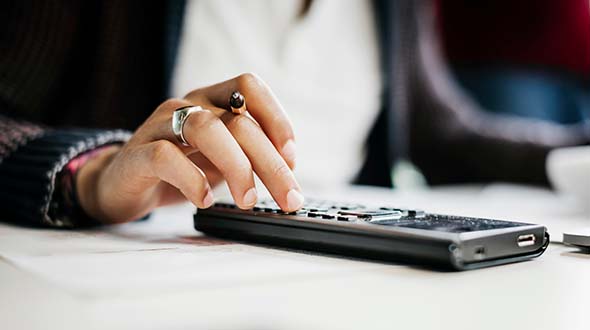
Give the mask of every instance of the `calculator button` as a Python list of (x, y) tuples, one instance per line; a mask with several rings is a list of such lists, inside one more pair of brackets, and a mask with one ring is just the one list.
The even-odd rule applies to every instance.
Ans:
[(402, 213), (398, 211), (373, 210), (355, 210), (353, 211), (339, 211), (338, 214), (343, 215), (349, 215), (356, 216), (360, 218), (366, 218), (381, 217), (385, 216), (390, 217), (398, 217), (398, 218), (402, 216)]
[(225, 208), (236, 208), (235, 204), (225, 203), (216, 203), (215, 205), (216, 207)]
[(407, 210), (408, 216), (416, 218), (424, 218), (425, 216), (425, 212), (422, 210)]
[(309, 211), (312, 212), (326, 212), (329, 210), (326, 208), (314, 207), (316, 208), (309, 208)]
[(387, 207), (381, 207), (378, 209), (386, 211), (395, 211), (404, 213), (404, 210), (400, 209), (401, 208)]
[(324, 219), (334, 219), (335, 217), (334, 215), (328, 214), (322, 214), (321, 218), (322, 217)]

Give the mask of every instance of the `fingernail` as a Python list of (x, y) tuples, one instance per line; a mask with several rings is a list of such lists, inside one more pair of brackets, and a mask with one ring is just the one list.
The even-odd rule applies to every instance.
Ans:
[(295, 144), (293, 140), (289, 140), (283, 147), (281, 151), (281, 153), (286, 160), (294, 164), (295, 163), (296, 153), (296, 148)]
[(255, 188), (251, 188), (244, 194), (243, 199), (243, 204), (246, 206), (253, 206), (257, 201), (257, 193)]
[(287, 206), (290, 211), (298, 210), (299, 209), (303, 206), (304, 198), (301, 193), (294, 189), (292, 189), (288, 192), (287, 197)]
[(207, 208), (214, 204), (214, 197), (211, 190), (209, 189), (207, 193), (207, 194), (203, 200), (204, 207)]

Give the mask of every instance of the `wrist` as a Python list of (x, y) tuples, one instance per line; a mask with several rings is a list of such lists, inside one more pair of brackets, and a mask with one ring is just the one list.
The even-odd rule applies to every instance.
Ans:
[(80, 207), (89, 217), (102, 223), (106, 222), (107, 217), (100, 206), (98, 195), (100, 184), (100, 178), (105, 169), (115, 155), (121, 148), (117, 145), (104, 147), (87, 157), (77, 170), (75, 177), (75, 194)]

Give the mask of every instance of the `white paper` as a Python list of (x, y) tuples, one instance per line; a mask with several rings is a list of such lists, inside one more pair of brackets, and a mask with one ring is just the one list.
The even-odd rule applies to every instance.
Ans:
[[(18, 267), (40, 276), (56, 286), (80, 296), (96, 297), (103, 296), (138, 296), (160, 292), (170, 292), (186, 290), (208, 290), (242, 285), (298, 281), (326, 276), (338, 278), (360, 271), (386, 272), (390, 269), (401, 266), (297, 252), (250, 245), (238, 244), (204, 236), (193, 229), (193, 206), (187, 205), (157, 210), (151, 220), (87, 231), (74, 231), (27, 229), (0, 224), (0, 254)], [(546, 224), (555, 239), (564, 231), (574, 232), (590, 226), (590, 221), (585, 214), (571, 208), (566, 201), (545, 190), (502, 185), (484, 188), (476, 187), (440, 189), (436, 191), (392, 192), (388, 190), (362, 188), (325, 192), (319, 195), (345, 200), (420, 208), (437, 212), (496, 218)]]

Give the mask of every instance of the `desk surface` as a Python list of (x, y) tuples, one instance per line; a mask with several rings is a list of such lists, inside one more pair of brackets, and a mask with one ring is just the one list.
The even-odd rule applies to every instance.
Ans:
[(192, 208), (188, 205), (159, 209), (149, 221), (86, 231), (64, 231), (23, 228), (0, 224), (0, 323), (4, 329), (23, 328), (57, 328), (66, 329), (99, 328), (308, 329), (474, 328), (483, 329), (590, 329), (590, 255), (558, 243), (563, 231), (578, 231), (590, 228), (590, 214), (578, 210), (571, 202), (548, 191), (516, 186), (494, 185), (483, 187), (463, 187), (401, 193), (369, 188), (342, 189), (317, 195), (339, 199), (366, 201), (382, 200), (388, 204), (421, 208), (431, 211), (510, 219), (546, 224), (555, 239), (544, 256), (532, 261), (467, 272), (438, 272), (401, 265), (381, 263), (234, 243), (203, 236), (192, 229)]

